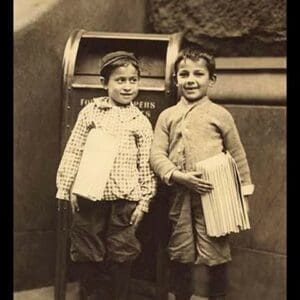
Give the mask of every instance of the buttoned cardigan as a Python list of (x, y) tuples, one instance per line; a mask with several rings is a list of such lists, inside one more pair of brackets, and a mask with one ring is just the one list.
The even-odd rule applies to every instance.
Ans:
[(170, 175), (174, 169), (178, 169), (182, 171), (195, 171), (195, 164), (200, 161), (220, 153), (225, 150), (229, 151), (237, 164), (242, 184), (242, 189), (244, 194), (252, 194), (254, 187), (251, 180), (250, 171), (245, 152), (234, 120), (229, 111), (220, 105), (214, 103), (207, 97), (204, 98), (191, 105), (183, 98), (175, 105), (163, 111), (160, 115), (156, 124), (150, 158), (151, 165), (155, 172), (168, 184)]

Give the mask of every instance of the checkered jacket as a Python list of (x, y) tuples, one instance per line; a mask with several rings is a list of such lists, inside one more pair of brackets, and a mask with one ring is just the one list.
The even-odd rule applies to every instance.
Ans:
[(57, 172), (57, 193), (56, 197), (59, 199), (69, 200), (71, 188), (74, 182), (80, 163), (87, 136), (91, 128), (101, 127), (114, 135), (120, 135), (121, 140), (119, 150), (105, 188), (103, 198), (98, 200), (107, 200), (126, 199), (132, 201), (139, 201), (139, 206), (144, 212), (148, 212), (150, 201), (156, 193), (156, 180), (153, 172), (150, 168), (149, 160), (151, 143), (153, 138), (153, 131), (150, 123), (146, 116), (144, 116), (140, 110), (132, 104), (124, 107), (110, 105), (108, 96), (99, 98), (95, 98), (80, 111), (78, 118), (65, 148), (64, 153)]

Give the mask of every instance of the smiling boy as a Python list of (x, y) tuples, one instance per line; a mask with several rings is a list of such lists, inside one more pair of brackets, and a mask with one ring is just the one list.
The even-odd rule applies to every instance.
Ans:
[[(176, 300), (189, 300), (192, 294), (209, 297), (207, 299), (225, 299), (225, 265), (231, 258), (228, 236), (216, 237), (208, 237), (199, 194), (210, 193), (213, 188), (212, 184), (201, 178), (201, 173), (196, 171), (196, 164), (201, 161), (225, 151), (229, 151), (237, 164), (241, 179), (244, 195), (253, 193), (250, 172), (245, 152), (232, 116), (225, 108), (212, 102), (207, 95), (209, 88), (213, 86), (216, 80), (214, 58), (197, 46), (187, 47), (181, 51), (175, 63), (175, 70), (174, 79), (181, 96), (179, 102), (161, 113), (156, 124), (150, 159), (151, 165), (157, 175), (170, 187), (169, 208), (169, 218), (171, 225), (171, 233), (168, 248), (170, 260), (174, 263), (175, 291)], [(202, 278), (202, 282), (206, 282), (205, 290), (198, 291), (199, 283), (196, 274), (199, 264), (204, 268), (206, 276)]]

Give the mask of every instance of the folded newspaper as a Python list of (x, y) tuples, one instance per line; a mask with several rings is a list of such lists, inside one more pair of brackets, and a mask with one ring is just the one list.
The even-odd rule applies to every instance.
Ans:
[(93, 128), (89, 133), (86, 142), (76, 178), (72, 189), (72, 193), (89, 199), (93, 201), (101, 200), (107, 182), (111, 171), (113, 167), (113, 164), (118, 152), (119, 138), (112, 135), (102, 128)]
[(242, 194), (240, 180), (237, 166), (234, 160), (228, 152), (225, 154), (223, 152), (205, 160), (201, 161), (196, 164), (196, 170), (202, 172), (202, 178), (210, 182), (214, 187), (212, 191), (201, 195), (202, 206), (208, 235), (211, 236), (217, 237), (226, 235), (230, 233), (236, 233), (242, 230), (250, 229), (250, 224), (245, 204), (245, 200)]

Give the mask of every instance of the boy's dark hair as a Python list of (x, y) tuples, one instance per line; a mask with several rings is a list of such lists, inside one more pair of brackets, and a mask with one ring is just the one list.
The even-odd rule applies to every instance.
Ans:
[(205, 60), (207, 64), (207, 68), (209, 73), (209, 77), (212, 78), (215, 73), (216, 67), (215, 61), (214, 57), (202, 48), (201, 46), (193, 44), (192, 46), (187, 46), (182, 50), (180, 51), (178, 56), (174, 64), (174, 69), (175, 81), (176, 79), (176, 75), (178, 71), (178, 64), (183, 60), (187, 58), (192, 59), (190, 60), (196, 61), (200, 59), (201, 58)]
[(136, 69), (138, 73), (138, 76), (140, 76), (140, 70), (139, 63), (137, 59), (134, 55), (135, 54), (124, 51), (115, 51), (117, 52), (113, 52), (109, 53), (103, 57), (100, 61), (100, 76), (104, 77), (104, 83), (107, 84), (109, 80), (109, 78), (113, 70), (119, 67), (124, 66), (128, 66), (129, 64), (133, 65)]

